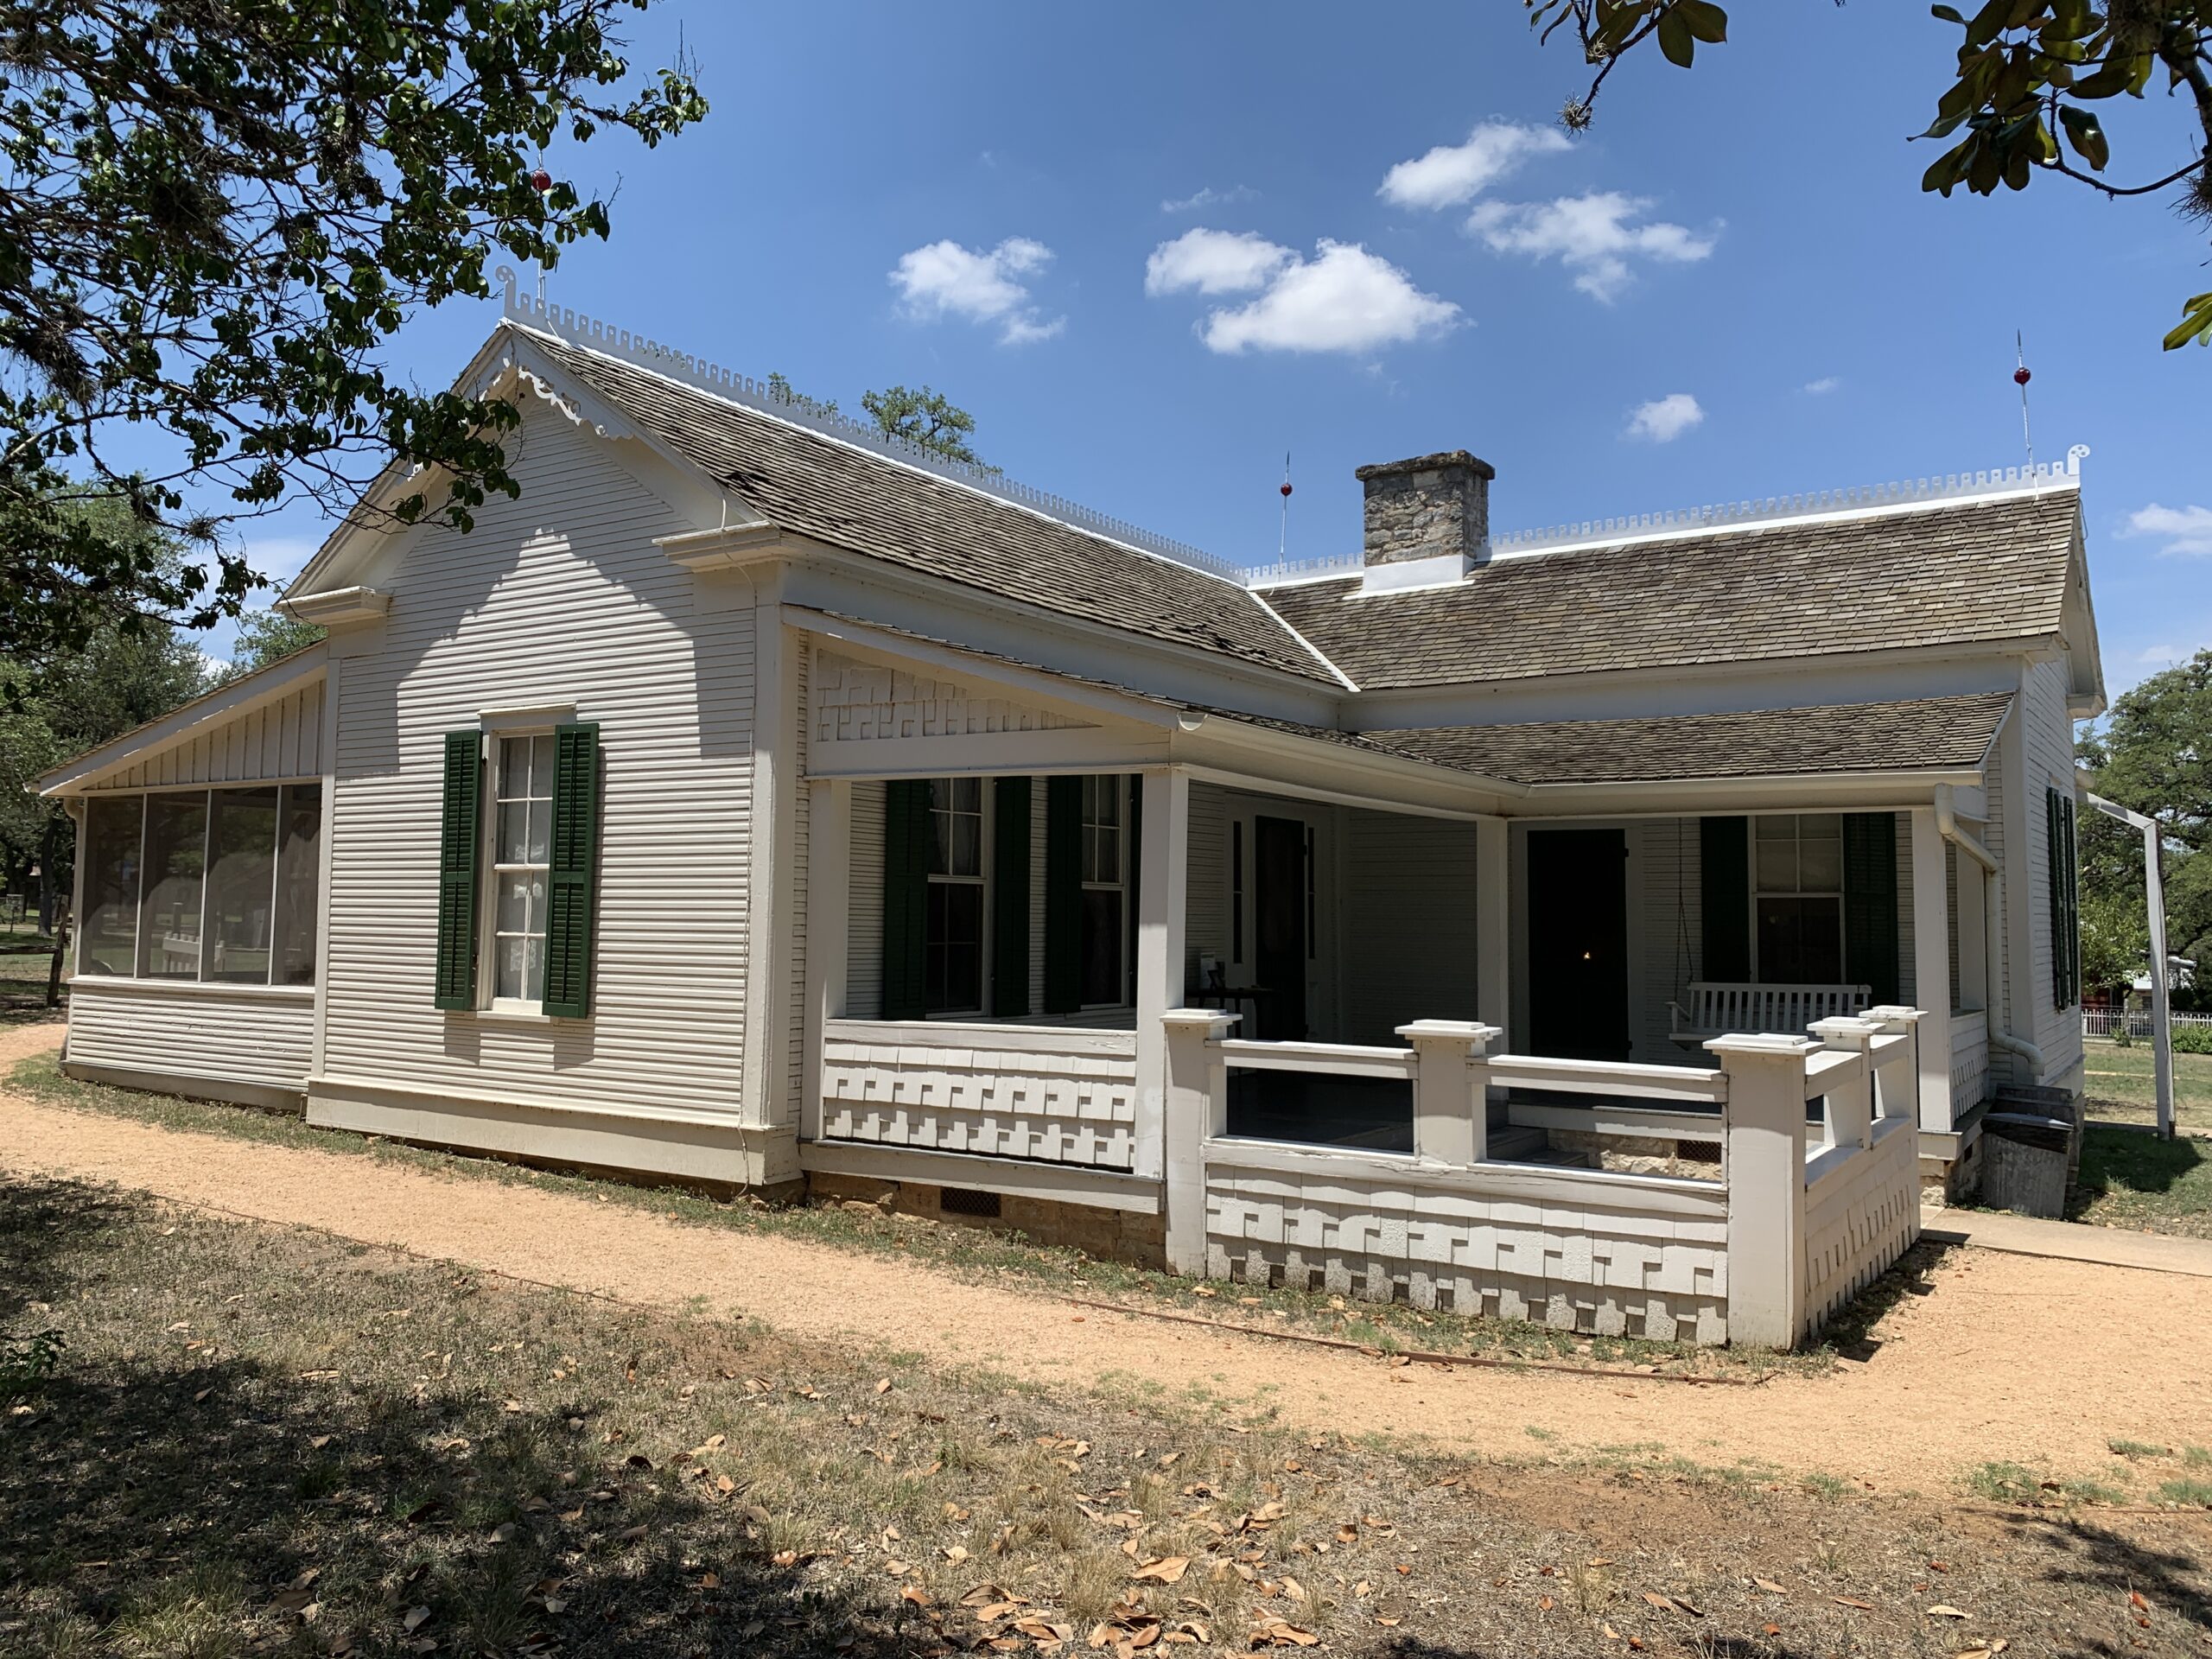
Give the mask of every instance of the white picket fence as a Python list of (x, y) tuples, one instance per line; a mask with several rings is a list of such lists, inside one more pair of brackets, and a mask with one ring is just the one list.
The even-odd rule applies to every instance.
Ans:
[[(2152, 1016), (2149, 1009), (2122, 1011), (2101, 1007), (2082, 1009), (2083, 1033), (2086, 1038), (2111, 1039), (2116, 1036), (2123, 1026), (2131, 1038), (2146, 1039), (2152, 1035)], [(2187, 1028), (2212, 1029), (2212, 1014), (2175, 1012), (2170, 1016), (2174, 1030)]]

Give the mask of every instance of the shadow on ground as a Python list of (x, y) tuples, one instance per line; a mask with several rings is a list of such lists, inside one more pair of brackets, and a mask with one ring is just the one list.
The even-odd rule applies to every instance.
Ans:
[[(439, 1355), (408, 1356), (413, 1387), (378, 1386), (321, 1366), (270, 1366), (200, 1344), (180, 1329), (158, 1355), (67, 1356), (58, 1376), (22, 1389), (0, 1421), (0, 1649), (10, 1653), (331, 1654), (493, 1653), (837, 1655), (851, 1659), (912, 1652), (906, 1636), (800, 1582), (800, 1560), (772, 1550), (760, 1511), (604, 1445), (594, 1425), (608, 1402), (587, 1391), (546, 1411), (488, 1396), (438, 1394)], [(42, 1182), (0, 1187), (0, 1324), (18, 1335), (46, 1320), (52, 1300), (73, 1292), (60, 1266), (124, 1229), (149, 1217), (132, 1201), (71, 1185)], [(134, 1271), (123, 1258), (92, 1279)]]
[(2192, 1137), (2180, 1136), (2167, 1141), (2154, 1134), (2124, 1127), (2092, 1125), (2085, 1132), (2079, 1179), (2069, 1202), (2069, 1218), (2077, 1218), (2096, 1203), (2119, 1191), (2157, 1194), (2169, 1193), (2190, 1179), (2206, 1161), (2201, 1144)]

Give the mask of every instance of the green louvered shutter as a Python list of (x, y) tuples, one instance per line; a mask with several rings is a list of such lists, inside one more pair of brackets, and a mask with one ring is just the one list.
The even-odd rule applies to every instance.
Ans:
[[(1900, 1000), (1898, 906), (1895, 817), (1887, 813), (1845, 814), (1843, 821), (1844, 903), (1844, 966), (1847, 982), (1868, 984), (1875, 1005), (1894, 1005)], [(1923, 901), (1941, 903), (1940, 894)]]
[(1031, 857), (1031, 780), (1027, 777), (1003, 777), (993, 783), (992, 972), (990, 1007), (993, 1016), (1018, 1018), (1029, 1014), (1029, 901)]
[(599, 727), (594, 723), (558, 725), (555, 729), (555, 765), (551, 805), (548, 915), (543, 1010), (548, 1015), (582, 1019), (589, 1014), (594, 929), (600, 795)]
[(883, 880), (882, 1016), (887, 1020), (917, 1020), (926, 1013), (925, 963), (930, 837), (932, 833), (930, 785), (926, 779), (899, 779), (886, 785), (886, 831)]
[(481, 734), (473, 729), (447, 734), (444, 740), (443, 783), (434, 1001), (439, 1009), (473, 1009), (475, 1004), (481, 765)]
[(1082, 1005), (1082, 779), (1077, 776), (1055, 776), (1048, 779), (1046, 804), (1044, 1013), (1071, 1013)]
[(1751, 928), (1749, 854), (1749, 819), (1740, 817), (1707, 817), (1700, 818), (1701, 942), (1701, 978), (1709, 982), (1745, 983), (1751, 978)]

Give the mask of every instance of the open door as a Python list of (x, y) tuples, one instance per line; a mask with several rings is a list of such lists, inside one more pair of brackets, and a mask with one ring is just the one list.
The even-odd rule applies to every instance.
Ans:
[(1628, 1004), (1624, 831), (1612, 830), (1531, 830), (1527, 838), (1529, 1046), (1537, 1055), (1610, 1061), (1625, 1060), (1631, 1051)]
[(1255, 820), (1255, 960), (1256, 1036), (1263, 1040), (1303, 1040), (1308, 1030), (1306, 994), (1308, 953), (1306, 932), (1306, 827), (1300, 821), (1262, 816)]

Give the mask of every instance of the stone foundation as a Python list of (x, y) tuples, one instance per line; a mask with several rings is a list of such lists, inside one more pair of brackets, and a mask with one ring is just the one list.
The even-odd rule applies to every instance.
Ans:
[(806, 1177), (807, 1197), (813, 1201), (862, 1205), (887, 1214), (1020, 1234), (1036, 1244), (1077, 1250), (1091, 1257), (1153, 1269), (1166, 1268), (1165, 1217), (1011, 1195), (1000, 1195), (997, 1216), (980, 1216), (944, 1207), (944, 1187), (923, 1183), (847, 1176), (816, 1172)]

